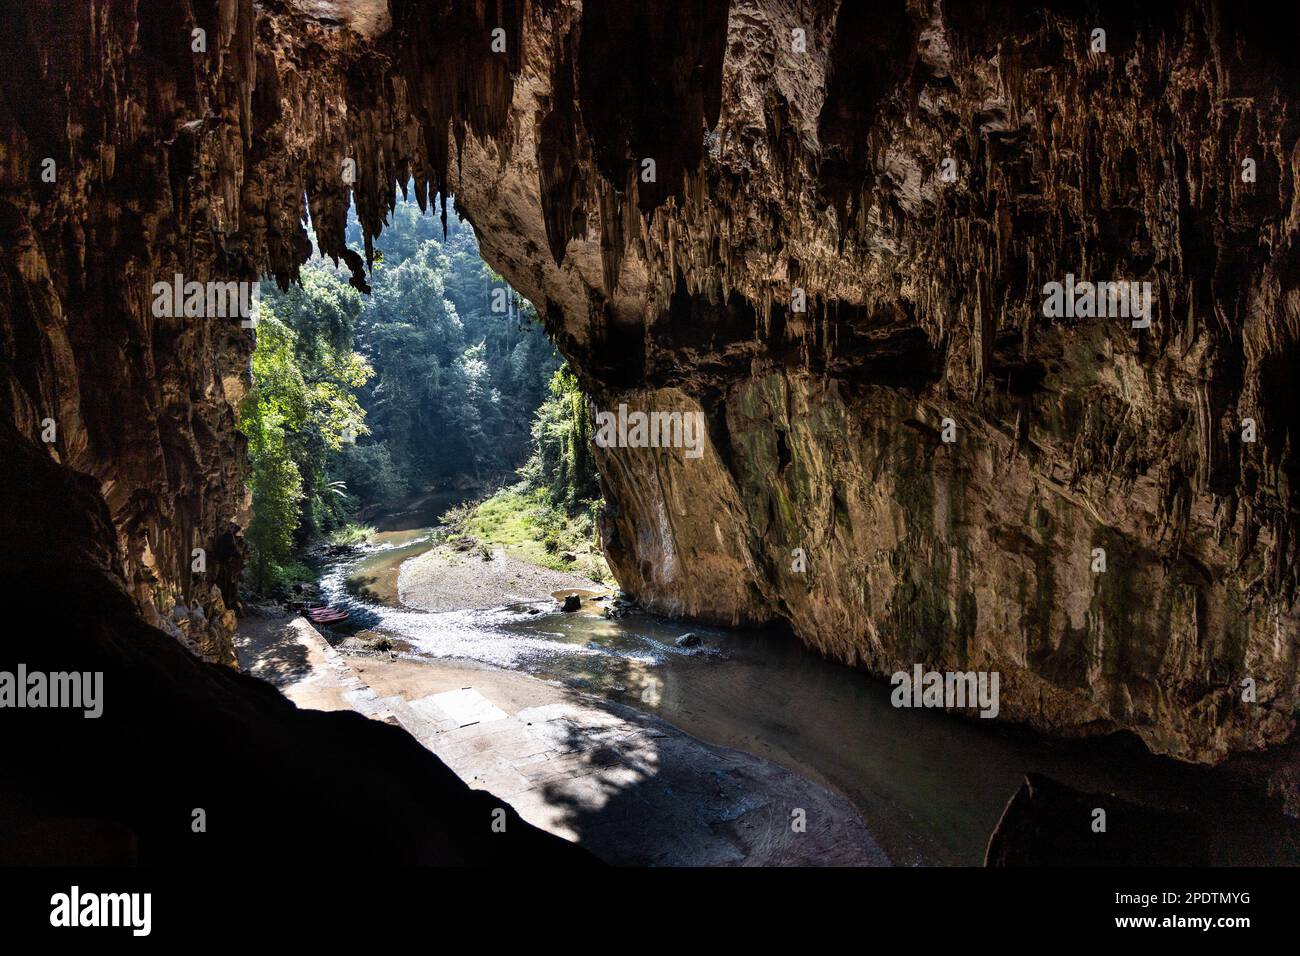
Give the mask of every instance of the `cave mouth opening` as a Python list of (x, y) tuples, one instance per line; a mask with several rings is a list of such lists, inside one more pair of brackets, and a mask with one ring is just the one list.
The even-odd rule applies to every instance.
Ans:
[[(247, 601), (313, 602), (322, 555), (394, 543), (389, 536), (439, 528), (480, 539), (478, 547), (506, 546), (551, 566), (568, 562), (598, 581), (608, 578), (595, 527), (602, 500), (590, 447), (590, 410), (576, 378), (550, 340), (533, 306), (482, 259), (475, 230), (448, 205), (441, 220), (410, 199), (399, 190), (382, 234), (367, 240), (354, 204), (349, 209), (345, 234), (349, 251), (372, 261), (365, 293), (355, 288), (352, 255), (336, 261), (322, 254), (309, 221), (312, 252), (292, 284), (263, 278), (258, 305), (250, 390), (241, 403), (239, 429), (247, 440), (252, 508), (242, 595)], [(481, 513), (508, 513), (509, 533), (482, 519)]]

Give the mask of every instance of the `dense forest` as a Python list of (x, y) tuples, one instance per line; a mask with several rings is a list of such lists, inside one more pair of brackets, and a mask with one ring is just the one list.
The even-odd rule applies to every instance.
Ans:
[[(255, 592), (268, 593), (307, 573), (293, 559), (304, 547), (325, 537), (344, 541), (363, 532), (353, 521), (361, 509), (433, 490), (455, 488), (489, 490), (514, 481), (513, 495), (531, 507), (590, 515), (599, 493), (590, 447), (591, 429), (586, 400), (538, 321), (535, 310), (481, 260), (473, 230), (450, 210), (445, 237), (439, 219), (400, 197), (389, 226), (377, 240), (371, 295), (359, 295), (333, 261), (316, 256), (302, 268), (301, 282), (283, 291), (264, 281), (252, 365), (253, 387), (241, 408), (241, 429), (249, 440), (254, 517), (245, 537), (250, 551), (248, 583)], [(349, 243), (360, 249), (361, 230), (353, 215), (349, 225)]]

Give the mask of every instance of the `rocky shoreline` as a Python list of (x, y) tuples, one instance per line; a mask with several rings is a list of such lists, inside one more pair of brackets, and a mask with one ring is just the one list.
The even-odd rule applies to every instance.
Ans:
[(235, 642), (245, 671), (270, 681), (301, 708), (353, 711), (403, 728), (474, 789), (486, 790), (510, 805), (526, 822), (576, 843), (610, 864), (668, 866), (889, 865), (889, 860), (848, 799), (769, 760), (697, 740), (658, 717), (521, 674), (460, 661), (359, 656), (339, 652), (303, 618), (286, 614), (247, 618)]

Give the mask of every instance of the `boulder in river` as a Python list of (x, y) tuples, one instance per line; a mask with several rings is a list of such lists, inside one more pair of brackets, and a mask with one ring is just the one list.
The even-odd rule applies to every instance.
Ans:
[(701, 643), (701, 638), (692, 632), (687, 632), (676, 639), (675, 646), (682, 648), (698, 647)]

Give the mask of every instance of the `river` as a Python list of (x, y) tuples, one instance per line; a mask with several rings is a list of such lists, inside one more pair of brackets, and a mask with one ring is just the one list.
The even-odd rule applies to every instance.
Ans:
[[(527, 673), (651, 712), (700, 739), (763, 756), (829, 786), (852, 801), (883, 848), (897, 865), (981, 865), (988, 839), (1008, 799), (1029, 772), (1040, 772), (1082, 790), (1111, 792), (1130, 799), (1195, 813), (1207, 820), (1217, 864), (1299, 863), (1293, 826), (1238, 777), (1150, 756), (1134, 740), (1055, 741), (1006, 724), (890, 705), (890, 685), (815, 654), (787, 631), (728, 630), (683, 624), (640, 613), (612, 620), (590, 613), (561, 613), (554, 599), (495, 608), (432, 613), (401, 606), (394, 587), (401, 563), (431, 548), (435, 529), (418, 524), (431, 516), (418, 511), (384, 523), (372, 549), (326, 567), (320, 583), (329, 602), (350, 609), (355, 624), (398, 640), (414, 658), (468, 660)], [(358, 576), (371, 583), (373, 590), (365, 599), (350, 595), (344, 580)], [(689, 629), (702, 639), (703, 648), (680, 650), (674, 641)]]

